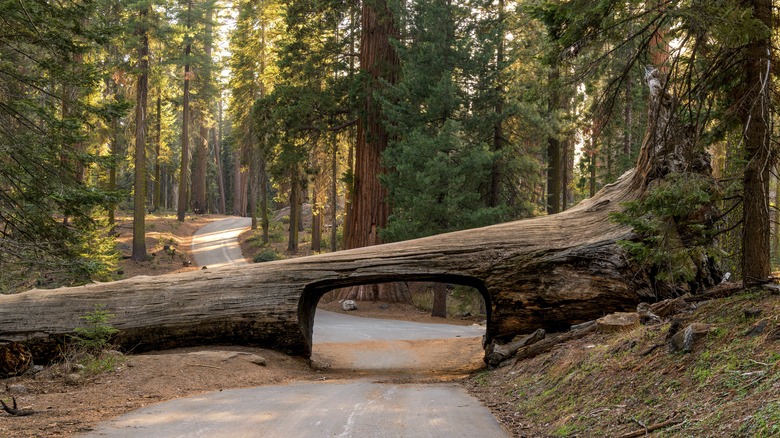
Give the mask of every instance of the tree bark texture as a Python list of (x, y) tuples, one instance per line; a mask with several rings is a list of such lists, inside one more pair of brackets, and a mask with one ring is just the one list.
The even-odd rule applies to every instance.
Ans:
[(222, 154), (223, 128), (223, 106), (222, 97), (220, 96), (218, 103), (217, 137), (215, 143), (215, 163), (217, 170), (217, 181), (219, 193), (219, 213), (223, 214), (227, 214), (226, 205), (226, 196)]
[(544, 329), (547, 333), (567, 330), (573, 325), (596, 319), (609, 312), (633, 310), (639, 302), (657, 299), (646, 276), (639, 275), (616, 242), (635, 237), (630, 227), (610, 221), (609, 213), (623, 209), (621, 203), (637, 199), (654, 178), (659, 178), (679, 164), (692, 168), (703, 167), (703, 157), (684, 148), (693, 144), (682, 136), (686, 131), (667, 126), (669, 109), (661, 87), (653, 91), (653, 105), (665, 107), (655, 112), (636, 168), (600, 190), (597, 195), (562, 213), (407, 241), (259, 264), (227, 267), (156, 277), (137, 277), (118, 282), (0, 296), (0, 340), (27, 342), (37, 360), (52, 358), (60, 341), (83, 323), (79, 318), (100, 305), (117, 316), (110, 323), (121, 331), (115, 342), (122, 347), (137, 351), (213, 343), (231, 343), (262, 346), (309, 357), (316, 307), (321, 296), (332, 290), (379, 283), (423, 281), (465, 285), (477, 288), (484, 298), (487, 310), (487, 326), (484, 341), (489, 352), (495, 344), (504, 344), (516, 336)]
[(148, 14), (148, 7), (144, 6), (139, 12), (139, 27), (135, 33), (140, 39), (139, 43), (137, 64), (139, 73), (136, 89), (135, 135), (134, 172), (134, 199), (132, 259), (136, 261), (146, 261), (145, 228), (146, 200), (146, 138), (149, 61), (149, 40), (145, 22)]
[(160, 157), (162, 137), (161, 103), (162, 99), (162, 91), (159, 87), (156, 102), (156, 127), (154, 145), (155, 143), (154, 170), (153, 192), (152, 201), (152, 208), (156, 211), (161, 207), (161, 172)]
[[(191, 74), (189, 57), (191, 52), (191, 43), (189, 40), (185, 47), (185, 60), (183, 84), (182, 132), (181, 161), (179, 187), (177, 210), (177, 220), (184, 221), (188, 205), (188, 193), (189, 155), (190, 101), (190, 78)], [(192, 0), (188, 0), (187, 27), (190, 27), (189, 19), (192, 7)]]
[[(209, 137), (208, 114), (209, 102), (212, 93), (208, 91), (212, 80), (210, 66), (206, 65), (202, 67), (200, 98), (205, 101), (201, 106), (199, 125), (199, 135), (196, 144), (196, 149), (193, 161), (192, 194), (192, 208), (194, 213), (199, 214), (206, 213), (208, 209), (207, 200), (207, 179), (209, 156)], [(204, 58), (207, 63), (211, 61), (213, 33), (213, 8), (209, 7), (206, 13), (204, 53)]]
[(386, 191), (380, 182), (378, 176), (385, 171), (381, 165), (381, 155), (388, 143), (388, 134), (382, 123), (382, 116), (372, 93), (379, 85), (380, 80), (385, 80), (391, 84), (397, 83), (399, 59), (391, 43), (391, 38), (396, 37), (398, 32), (393, 16), (385, 0), (372, 0), (362, 3), (362, 29), (360, 55), (360, 67), (367, 74), (366, 95), (364, 99), (364, 116), (358, 120), (355, 170), (353, 207), (346, 244), (347, 249), (380, 244), (379, 229), (386, 226), (390, 208), (386, 202)]
[[(767, 33), (765, 37), (749, 43), (743, 56), (744, 72), (739, 112), (742, 121), (746, 164), (743, 179), (743, 205), (742, 258), (741, 263), (743, 282), (746, 287), (762, 283), (768, 279), (771, 269), (770, 263), (769, 182), (771, 163), (770, 143), (771, 135), (770, 85), (772, 72), (771, 65), (771, 34)], [(768, 28), (772, 30), (772, 0), (745, 0), (744, 4), (753, 10), (753, 16)]]

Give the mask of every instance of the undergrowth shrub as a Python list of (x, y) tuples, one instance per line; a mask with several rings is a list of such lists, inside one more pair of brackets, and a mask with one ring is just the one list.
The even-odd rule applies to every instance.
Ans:
[(703, 276), (709, 276), (725, 254), (714, 245), (717, 218), (713, 217), (714, 206), (719, 197), (719, 190), (712, 179), (698, 174), (688, 173), (673, 173), (649, 189), (641, 199), (624, 203), (625, 211), (611, 213), (610, 217), (614, 222), (631, 226), (638, 238), (634, 240), (623, 240), (618, 243), (632, 259), (648, 270), (656, 280), (672, 283), (690, 283)]
[[(66, 368), (80, 370), (81, 374), (91, 376), (114, 370), (124, 362), (124, 356), (113, 348), (111, 339), (120, 331), (108, 323), (116, 316), (106, 311), (104, 305), (97, 305), (94, 310), (81, 317), (86, 326), (74, 328), (75, 334), (71, 336), (71, 341), (68, 345), (65, 355)], [(76, 366), (69, 365), (76, 364)]]

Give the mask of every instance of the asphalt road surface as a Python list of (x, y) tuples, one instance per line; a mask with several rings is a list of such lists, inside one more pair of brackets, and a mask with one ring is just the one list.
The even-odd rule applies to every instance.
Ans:
[[(296, 438), (343, 437), (365, 438), (380, 437), (465, 437), (491, 438), (508, 436), (487, 409), (457, 384), (401, 384), (377, 382), (376, 375), (373, 380), (364, 378), (345, 382), (302, 383), (215, 392), (156, 404), (130, 413), (100, 425), (84, 438), (103, 437), (143, 438), (152, 437), (232, 437)], [(355, 317), (320, 310), (316, 313), (314, 327), (314, 346), (341, 343), (358, 349), (362, 343), (403, 341), (422, 342), (427, 339), (476, 338), (484, 333), (484, 327), (420, 323)], [(211, 223), (198, 234), (207, 240), (193, 239), (193, 246), (199, 245), (195, 258), (199, 265), (218, 266), (239, 260), (229, 239), (223, 232), (241, 234), (243, 219), (227, 219)], [(395, 368), (403, 367), (406, 355), (401, 351), (369, 352), (368, 363), (375, 363), (381, 355), (393, 360)], [(360, 361), (350, 365), (360, 369)]]
[(237, 237), (251, 226), (251, 218), (234, 217), (211, 222), (194, 233), (192, 243), (193, 258), (198, 266), (206, 266), (210, 268), (235, 264), (242, 264), (246, 263), (241, 252), (240, 247), (237, 243)]

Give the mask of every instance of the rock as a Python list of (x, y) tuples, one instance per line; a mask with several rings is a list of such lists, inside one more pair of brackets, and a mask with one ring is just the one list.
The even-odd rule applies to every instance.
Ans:
[(748, 308), (743, 310), (744, 317), (750, 319), (755, 318), (761, 315), (762, 311), (762, 309), (758, 308)]
[(714, 328), (708, 324), (698, 323), (691, 323), (683, 330), (679, 331), (670, 338), (670, 351), (674, 353), (679, 352), (690, 352), (705, 339)]
[(341, 304), (342, 310), (346, 311), (350, 311), (357, 310), (357, 305), (355, 301), (353, 300), (344, 300)]
[(263, 357), (258, 355), (253, 354), (249, 354), (243, 358), (250, 362), (260, 366), (266, 366), (267, 362), (266, 358)]
[(77, 363), (76, 363), (71, 366), (71, 371), (76, 371), (74, 372), (80, 371), (85, 369), (85, 366), (81, 364)]
[(767, 326), (768, 326), (769, 320), (764, 319), (756, 324), (748, 330), (745, 336), (750, 337), (755, 337), (763, 334)]
[(632, 312), (618, 312), (603, 317), (596, 320), (596, 323), (600, 331), (604, 333), (612, 333), (634, 329), (640, 325), (640, 317), (638, 313)]
[(7, 391), (12, 394), (23, 394), (28, 393), (28, 389), (25, 385), (21, 384), (11, 384), (7, 386)]
[(75, 373), (68, 373), (64, 378), (65, 384), (75, 386), (79, 385), (83, 383), (85, 379), (79, 374)]
[(385, 310), (389, 309), (389, 305), (386, 303), (382, 303), (377, 307), (382, 310)]
[(206, 270), (207, 268), (207, 266), (204, 266), (200, 269), (202, 270)]

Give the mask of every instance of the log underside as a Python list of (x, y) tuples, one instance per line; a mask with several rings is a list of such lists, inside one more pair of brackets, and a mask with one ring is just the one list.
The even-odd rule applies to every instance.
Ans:
[(631, 184), (635, 173), (629, 172), (614, 184), (605, 187), (596, 196), (560, 214), (390, 244), (260, 264), (220, 268), (156, 277), (136, 277), (123, 281), (52, 290), (34, 290), (14, 295), (0, 296), (0, 341), (26, 341), (38, 361), (52, 359), (57, 353), (57, 345), (83, 323), (79, 318), (101, 305), (116, 316), (110, 323), (121, 332), (115, 341), (124, 349), (136, 351), (219, 343), (262, 346), (305, 357), (310, 356), (314, 314), (319, 297), (331, 290), (355, 285), (402, 281), (439, 281), (476, 287), (483, 294), (488, 312), (486, 347), (492, 342), (505, 342), (519, 334), (530, 333), (540, 328), (550, 331), (566, 330), (571, 325), (598, 318), (606, 313), (634, 308), (639, 301), (651, 299), (644, 285), (635, 283), (634, 274), (616, 241), (632, 237), (629, 228), (611, 222), (607, 215), (637, 195)]

